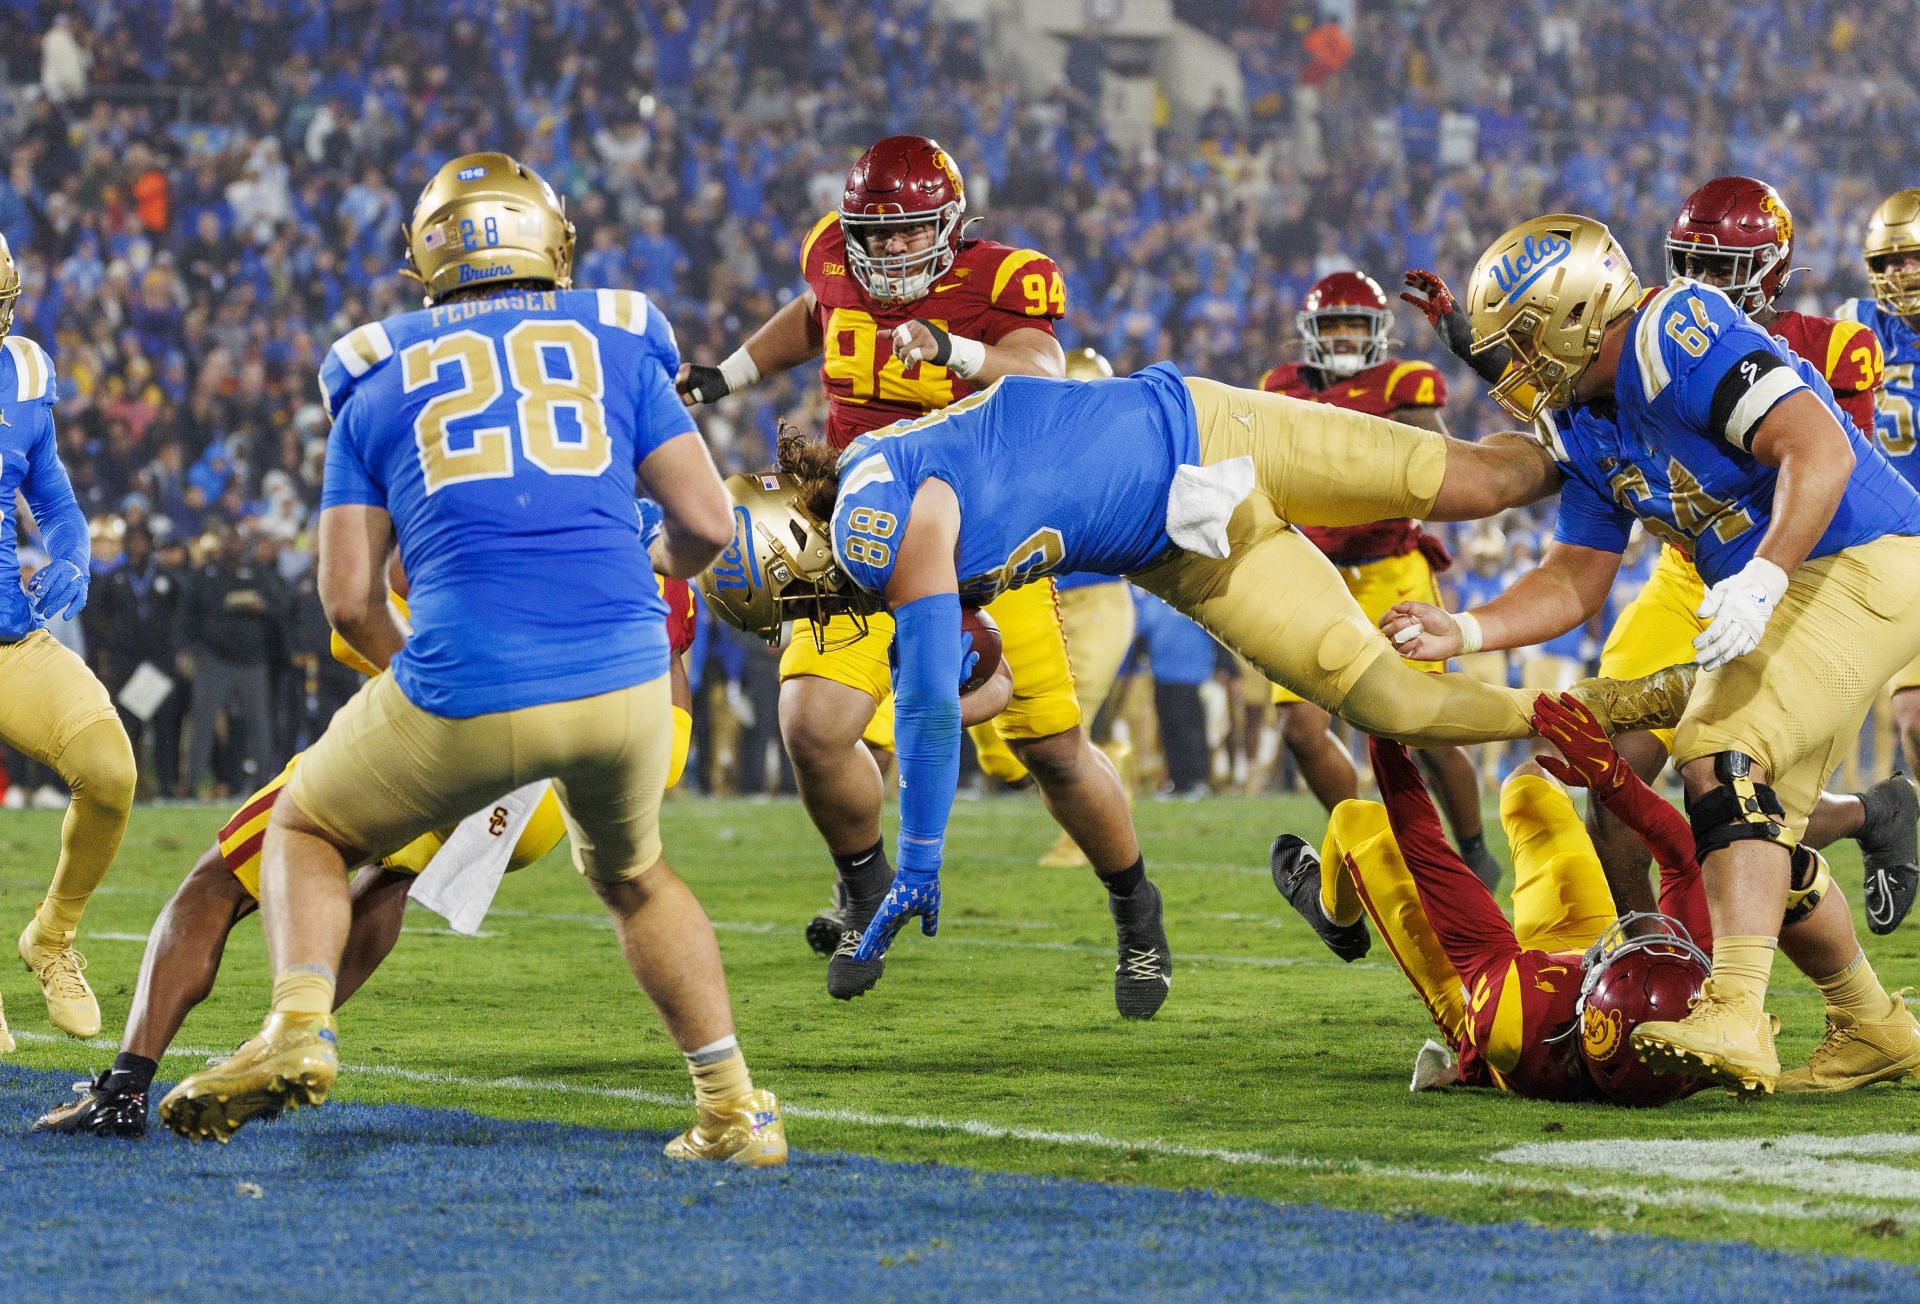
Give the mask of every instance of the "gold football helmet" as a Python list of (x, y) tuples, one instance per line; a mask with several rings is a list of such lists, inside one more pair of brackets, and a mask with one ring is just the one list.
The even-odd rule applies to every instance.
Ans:
[(1068, 380), (1087, 381), (1110, 378), (1115, 374), (1111, 364), (1102, 354), (1089, 346), (1066, 353), (1065, 358), (1065, 375)]
[(10, 331), (16, 303), (22, 288), (22, 278), (4, 235), (0, 233), (0, 338), (4, 338)]
[(1882, 260), (1894, 254), (1920, 253), (1920, 188), (1907, 188), (1890, 195), (1870, 216), (1863, 245), (1869, 285), (1874, 298), (1888, 311), (1900, 317), (1920, 316), (1920, 267), (1887, 271)]
[(855, 618), (856, 638), (866, 634), (865, 614), (879, 610), (881, 604), (858, 588), (835, 562), (829, 527), (806, 508), (795, 476), (778, 473), (730, 475), (724, 483), (733, 502), (734, 538), (718, 559), (697, 577), (696, 584), (714, 614), (731, 625), (779, 645), (786, 620), (807, 621), (817, 646), (828, 651), (824, 626), (833, 615), (848, 614)]
[(1642, 290), (1625, 252), (1602, 222), (1577, 215), (1551, 214), (1518, 224), (1493, 242), (1475, 265), (1465, 298), (1473, 330), (1471, 349), (1476, 354), (1502, 344), (1512, 352), (1512, 365), (1489, 395), (1517, 420), (1530, 425), (1545, 409), (1569, 406), (1576, 381), (1597, 354), (1606, 325), (1636, 304)]
[(424, 284), (428, 305), (459, 289), (496, 281), (548, 281), (562, 289), (570, 287), (576, 229), (566, 216), (564, 202), (540, 175), (505, 153), (488, 152), (459, 156), (443, 165), (423, 190), (403, 231), (407, 252), (405, 273)]

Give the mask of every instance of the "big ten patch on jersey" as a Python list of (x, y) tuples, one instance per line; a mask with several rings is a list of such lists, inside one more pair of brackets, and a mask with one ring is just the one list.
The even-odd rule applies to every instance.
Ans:
[(802, 245), (802, 272), (817, 301), (815, 320), (822, 342), (821, 382), (829, 400), (828, 441), (841, 449), (862, 433), (945, 406), (979, 388), (942, 367), (926, 361), (906, 365), (892, 350), (893, 329), (914, 318), (924, 318), (953, 333), (993, 345), (1021, 327), (1053, 332), (1052, 322), (1066, 313), (1065, 283), (1055, 262), (1034, 249), (1017, 249), (989, 241), (964, 241), (949, 272), (916, 302), (896, 303), (874, 300), (847, 271), (844, 236), (836, 214), (821, 218)]
[(1406, 408), (1442, 408), (1448, 399), (1445, 377), (1430, 362), (1390, 358), (1345, 378), (1327, 377), (1303, 363), (1287, 363), (1273, 368), (1262, 378), (1261, 387), (1265, 391), (1328, 404), (1377, 416), (1386, 416)]

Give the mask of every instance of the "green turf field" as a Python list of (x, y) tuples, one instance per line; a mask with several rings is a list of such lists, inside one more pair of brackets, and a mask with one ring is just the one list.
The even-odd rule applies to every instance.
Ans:
[[(1111, 1009), (1112, 933), (1103, 897), (1088, 873), (1034, 868), (1054, 829), (1033, 798), (960, 803), (951, 833), (941, 937), (902, 936), (878, 990), (851, 1005), (832, 1002), (800, 927), (825, 897), (831, 869), (797, 803), (676, 801), (666, 811), (669, 853), (719, 924), (744, 1045), (758, 1080), (782, 1096), (794, 1146), (1112, 1181), (1191, 1186), (1385, 1212), (1418, 1210), (1473, 1220), (1518, 1218), (1920, 1261), (1920, 1092), (1887, 1085), (1836, 1099), (1778, 1099), (1744, 1105), (1714, 1093), (1655, 1112), (1523, 1102), (1484, 1091), (1408, 1094), (1412, 1058), (1431, 1025), (1381, 947), (1362, 965), (1339, 965), (1273, 891), (1264, 861), (1271, 834), (1286, 828), (1317, 840), (1323, 817), (1306, 799), (1236, 798), (1139, 806), (1150, 871), (1163, 888), (1177, 971), (1170, 1001), (1151, 1024), (1123, 1023)], [(665, 1129), (688, 1120), (686, 1074), (624, 967), (592, 895), (560, 855), (507, 881), (480, 939), (453, 938), (419, 910), (390, 962), (342, 1016), (340, 1098), (459, 1106), (508, 1117)], [(227, 813), (205, 807), (137, 811), (121, 860), (85, 920), (82, 940), (111, 1035), (117, 1039), (147, 927)], [(231, 1047), (256, 1028), (267, 995), (263, 945), (251, 919), (237, 929), (220, 989), (187, 1024), (179, 1045), (191, 1057)], [(0, 916), (9, 949), (52, 865), (58, 814), (0, 814)], [(111, 1060), (112, 1040), (88, 1047), (51, 1036), (29, 977), (9, 961), (0, 979), (23, 1065), (91, 1072)], [(1782, 962), (1775, 973), (1783, 1061), (1802, 1059), (1822, 1029), (1814, 992)], [(1920, 980), (1920, 923), (1868, 943), (1888, 986)], [(1850, 842), (1835, 849), (1834, 868), (1858, 911), (1858, 858)], [(195, 1063), (182, 1057), (162, 1069), (172, 1079)]]

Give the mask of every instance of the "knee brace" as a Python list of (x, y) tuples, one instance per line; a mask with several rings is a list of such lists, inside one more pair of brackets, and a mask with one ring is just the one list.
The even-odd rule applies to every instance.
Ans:
[(1798, 842), (1785, 823), (1784, 810), (1772, 788), (1751, 778), (1752, 758), (1740, 752), (1728, 751), (1714, 755), (1714, 770), (1717, 786), (1686, 804), (1699, 859), (1704, 860), (1710, 854), (1743, 840), (1764, 840), (1792, 849)]
[(1783, 918), (1783, 928), (1798, 923), (1812, 914), (1834, 882), (1829, 868), (1820, 853), (1803, 845), (1796, 845), (1792, 852), (1788, 903)]

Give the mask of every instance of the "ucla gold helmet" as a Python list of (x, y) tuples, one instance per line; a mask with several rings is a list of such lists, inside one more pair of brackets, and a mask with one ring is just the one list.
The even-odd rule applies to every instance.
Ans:
[(487, 152), (462, 155), (444, 164), (424, 188), (403, 231), (407, 250), (406, 272), (423, 284), (429, 305), (455, 290), (492, 282), (543, 281), (565, 289), (571, 285), (575, 232), (562, 200), (539, 174), (504, 153)]
[(697, 577), (697, 586), (716, 617), (778, 646), (787, 620), (808, 622), (817, 645), (826, 648), (824, 628), (829, 618), (840, 613), (854, 615), (859, 636), (865, 633), (864, 614), (880, 609), (877, 601), (862, 592), (835, 562), (829, 527), (806, 507), (797, 477), (783, 473), (730, 475), (724, 483), (733, 503), (734, 536), (719, 558)]
[(4, 235), (0, 233), (0, 339), (10, 333), (16, 304), (22, 289), (22, 277)]
[(1089, 346), (1066, 353), (1065, 358), (1065, 375), (1068, 380), (1087, 381), (1110, 378), (1115, 374), (1110, 362), (1096, 350)]
[(1512, 353), (1511, 367), (1490, 392), (1490, 397), (1519, 421), (1531, 424), (1545, 409), (1569, 406), (1576, 381), (1596, 356), (1607, 324), (1636, 304), (1642, 290), (1626, 254), (1604, 223), (1578, 215), (1550, 214), (1517, 225), (1492, 242), (1473, 269), (1466, 297), (1472, 329), (1471, 351), (1476, 354), (1503, 344)]
[(1903, 269), (1889, 269), (1886, 264), (1891, 255), (1920, 254), (1920, 188), (1907, 188), (1896, 192), (1883, 201), (1870, 217), (1862, 247), (1871, 294), (1886, 310), (1900, 317), (1920, 316), (1920, 266)]

